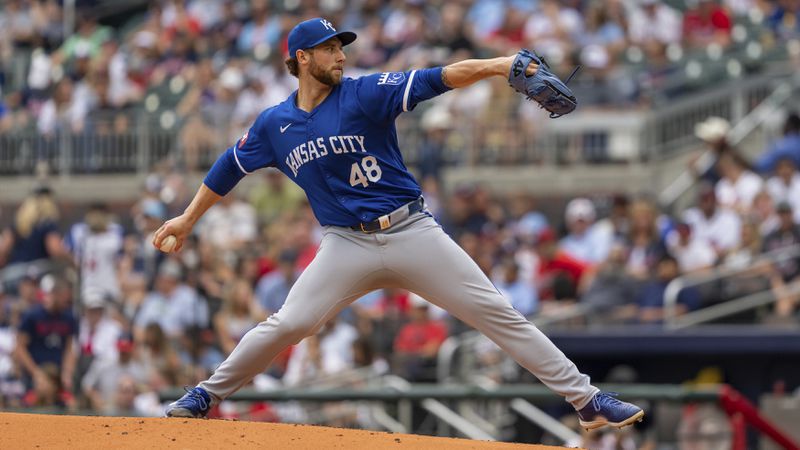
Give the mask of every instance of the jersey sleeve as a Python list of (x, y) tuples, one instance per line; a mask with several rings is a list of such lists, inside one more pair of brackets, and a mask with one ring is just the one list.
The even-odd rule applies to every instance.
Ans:
[(370, 117), (378, 121), (389, 121), (395, 119), (400, 113), (413, 110), (418, 103), (432, 98), (450, 90), (443, 82), (441, 78), (442, 67), (428, 69), (414, 70), (403, 72), (387, 72), (374, 74), (362, 77), (356, 80), (356, 98), (363, 111)]
[(245, 176), (259, 169), (276, 165), (275, 156), (267, 134), (265, 124), (267, 120), (266, 113), (262, 113), (250, 128), (233, 146), (229, 148), (218, 158), (205, 178), (204, 183), (207, 187), (219, 195), (225, 196)]

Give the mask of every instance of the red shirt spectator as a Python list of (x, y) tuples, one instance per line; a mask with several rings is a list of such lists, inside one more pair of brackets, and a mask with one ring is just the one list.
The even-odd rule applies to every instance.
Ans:
[(698, 6), (686, 12), (684, 17), (683, 26), (684, 36), (689, 46), (694, 47), (699, 47), (707, 45), (711, 43), (716, 43), (725, 46), (729, 43), (730, 32), (732, 27), (732, 22), (729, 13), (715, 1), (711, 0), (700, 0)]
[(546, 229), (537, 236), (536, 251), (540, 259), (538, 270), (539, 295), (542, 300), (546, 300), (555, 298), (559, 299), (565, 297), (557, 285), (559, 279), (568, 282), (571, 286), (570, 291), (576, 292), (582, 278), (590, 265), (573, 258), (559, 249), (555, 235), (552, 230)]
[(400, 353), (413, 354), (425, 358), (434, 358), (439, 347), (446, 338), (448, 334), (447, 327), (441, 322), (430, 320), (428, 306), (427, 302), (421, 302), (417, 304), (414, 304), (411, 310), (411, 321), (403, 326), (398, 333), (395, 339), (394, 346), (395, 351)]

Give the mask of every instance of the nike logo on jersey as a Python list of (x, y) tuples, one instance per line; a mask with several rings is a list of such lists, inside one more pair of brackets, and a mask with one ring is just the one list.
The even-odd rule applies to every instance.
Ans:
[(286, 131), (285, 130), (289, 128), (292, 124), (291, 123), (284, 126), (279, 127), (282, 134)]

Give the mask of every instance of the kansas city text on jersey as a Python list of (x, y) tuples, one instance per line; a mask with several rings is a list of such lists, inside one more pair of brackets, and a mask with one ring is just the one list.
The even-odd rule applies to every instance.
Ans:
[(357, 153), (367, 153), (364, 143), (365, 137), (357, 135), (345, 135), (343, 136), (332, 136), (328, 137), (326, 145), (326, 139), (322, 137), (307, 142), (297, 146), (289, 152), (285, 160), (286, 165), (290, 168), (294, 176), (296, 177), (301, 166), (305, 163), (329, 155), (329, 150), (334, 154)]

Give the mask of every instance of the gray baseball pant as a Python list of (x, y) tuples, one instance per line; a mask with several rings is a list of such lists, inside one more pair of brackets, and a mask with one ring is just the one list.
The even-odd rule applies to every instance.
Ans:
[(276, 313), (246, 333), (233, 351), (208, 380), (198, 384), (219, 400), (226, 398), (264, 370), (278, 353), (306, 337), (314, 334), (327, 322), (353, 301), (373, 290), (389, 287), (404, 288), (421, 296), (483, 333), (551, 389), (561, 395), (577, 409), (584, 407), (599, 390), (590, 384), (589, 377), (579, 372), (575, 365), (539, 330), (512, 307), (475, 263), (441, 228), (437, 222), (426, 213), (416, 213), (384, 231), (368, 234), (348, 228), (331, 226), (326, 227), (317, 255), (293, 286), (283, 307)]

